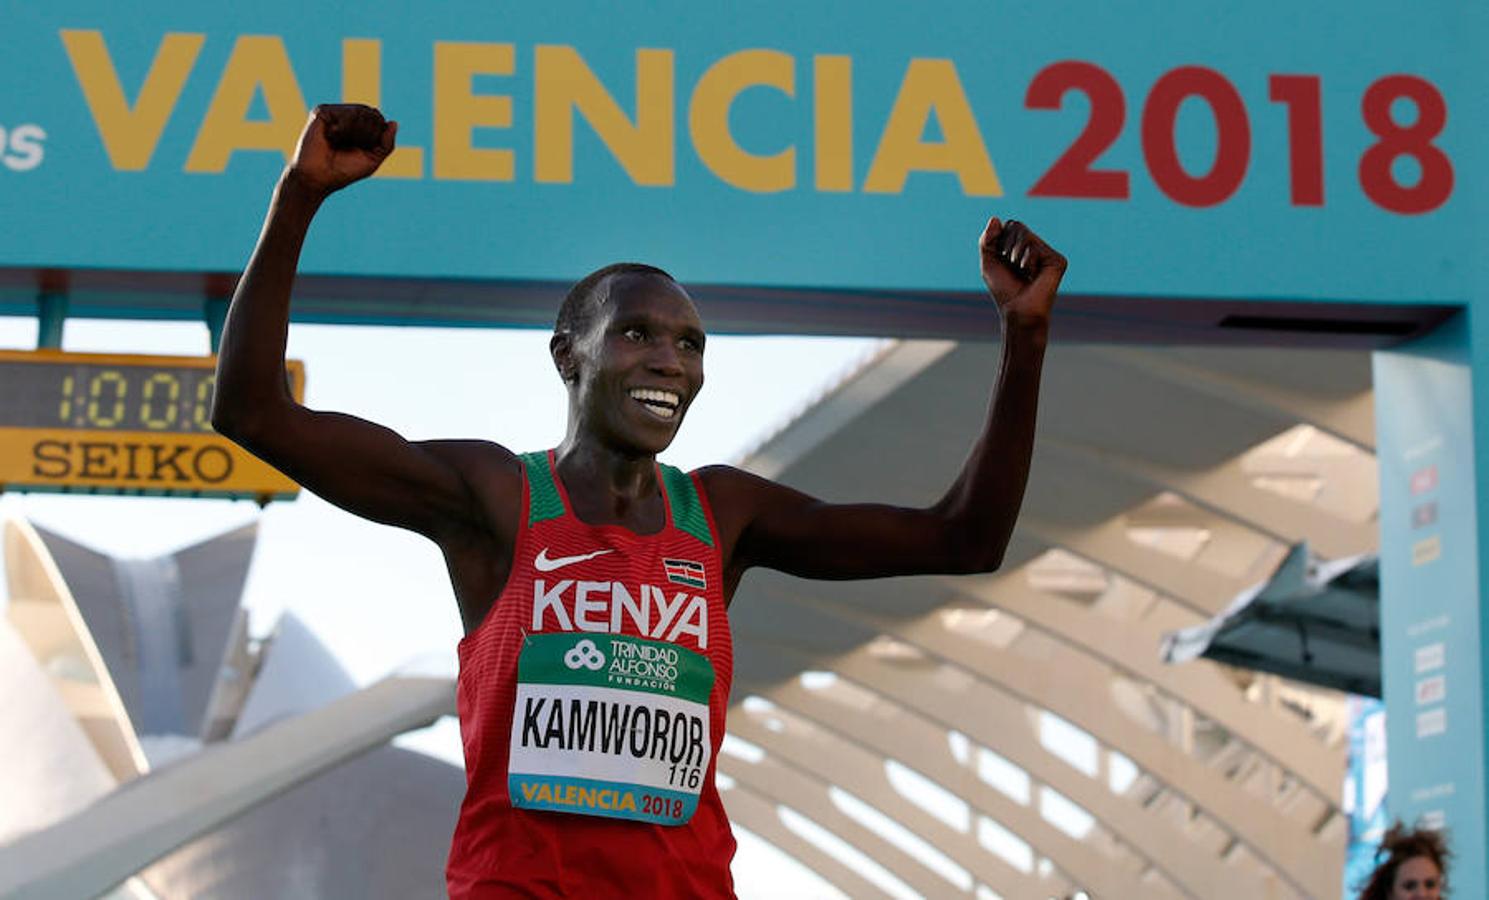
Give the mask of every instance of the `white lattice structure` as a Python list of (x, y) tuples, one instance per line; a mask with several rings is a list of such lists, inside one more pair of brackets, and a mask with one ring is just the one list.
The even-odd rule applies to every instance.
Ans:
[[(791, 854), (851, 897), (875, 896), (906, 887), (925, 896), (1093, 897), (1293, 898), (1338, 896), (1347, 825), (1338, 808), (1345, 757), (1341, 695), (1203, 661), (1170, 668), (1158, 659), (1162, 634), (1207, 620), (1268, 577), (1291, 545), (1305, 540), (1326, 559), (1375, 549), (1377, 495), (1368, 355), (1335, 351), (1129, 348), (1057, 345), (1048, 356), (1035, 465), (1013, 546), (1002, 570), (990, 576), (815, 584), (766, 573), (748, 577), (731, 610), (739, 659), (730, 751), (722, 757), (726, 803), (739, 824)], [(996, 346), (906, 343), (888, 346), (877, 361), (757, 449), (745, 465), (826, 499), (929, 504), (950, 483), (982, 419), (996, 360)], [(899, 882), (895, 885), (816, 833), (830, 830)]]

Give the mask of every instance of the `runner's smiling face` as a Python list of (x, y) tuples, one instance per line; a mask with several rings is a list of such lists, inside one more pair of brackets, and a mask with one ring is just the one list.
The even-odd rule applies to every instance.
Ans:
[(562, 371), (565, 362), (559, 354), (572, 354), (571, 413), (579, 415), (579, 431), (625, 451), (655, 454), (665, 449), (674, 438), (688, 408), (703, 384), (703, 353), (705, 337), (698, 313), (687, 293), (669, 278), (642, 274), (625, 274), (610, 278), (606, 297), (596, 310), (587, 332), (569, 347), (555, 350)]

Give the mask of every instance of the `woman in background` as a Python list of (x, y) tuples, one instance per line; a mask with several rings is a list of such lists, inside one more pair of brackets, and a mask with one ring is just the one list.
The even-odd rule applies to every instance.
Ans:
[(1439, 900), (1447, 895), (1446, 881), (1449, 853), (1445, 836), (1442, 832), (1424, 828), (1410, 829), (1399, 822), (1386, 831), (1376, 858), (1386, 857), (1375, 868), (1358, 896), (1360, 900)]

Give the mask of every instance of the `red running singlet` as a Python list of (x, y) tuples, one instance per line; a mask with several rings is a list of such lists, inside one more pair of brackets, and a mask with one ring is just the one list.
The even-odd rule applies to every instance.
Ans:
[(696, 479), (669, 466), (658, 465), (667, 516), (660, 532), (641, 536), (622, 526), (584, 524), (574, 514), (549, 452), (524, 454), (523, 508), (508, 582), (485, 620), (459, 643), (458, 704), (468, 783), (446, 870), (450, 897), (591, 897), (702, 898), (733, 897), (730, 865), (736, 845), (715, 784), (716, 759), (725, 733), (725, 711), (732, 675), (732, 644), (723, 595), (723, 576), (712, 513)]

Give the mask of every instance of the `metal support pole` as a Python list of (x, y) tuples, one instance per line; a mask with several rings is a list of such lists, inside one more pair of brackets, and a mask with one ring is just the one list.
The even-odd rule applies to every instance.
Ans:
[(224, 297), (207, 297), (204, 302), (203, 315), (209, 334), (210, 351), (214, 356), (219, 352), (221, 339), (230, 298)]
[(65, 294), (49, 291), (42, 291), (37, 298), (38, 320), (38, 330), (37, 345), (38, 349), (61, 349), (64, 327), (68, 309), (68, 298)]

